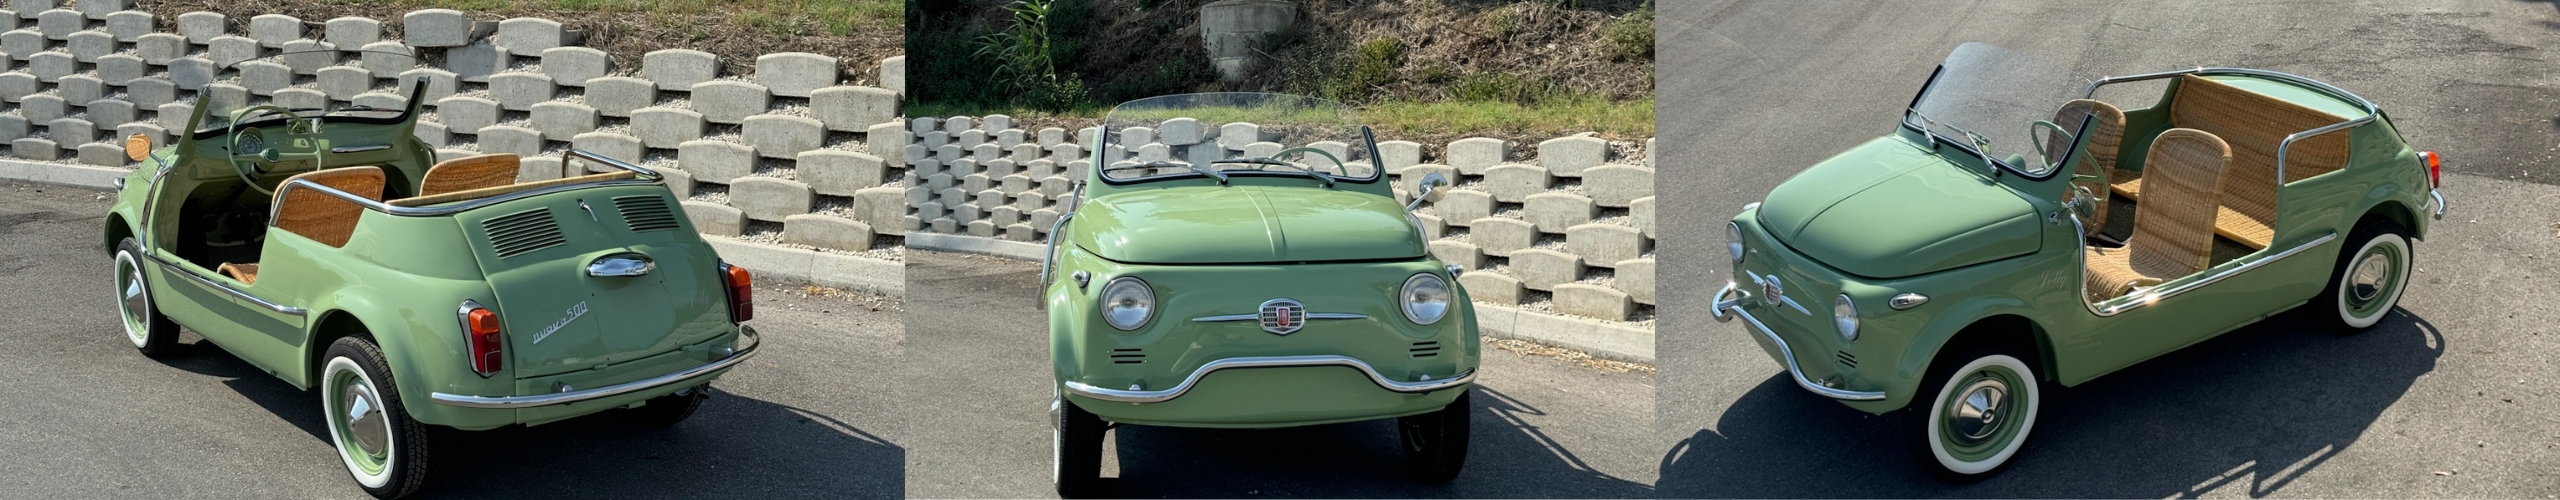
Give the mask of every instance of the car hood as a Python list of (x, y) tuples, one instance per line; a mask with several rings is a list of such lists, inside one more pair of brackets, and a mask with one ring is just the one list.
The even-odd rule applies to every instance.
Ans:
[(1427, 252), (1422, 239), (1401, 207), (1388, 198), (1370, 194), (1311, 187), (1215, 185), (1148, 189), (1097, 197), (1085, 202), (1071, 222), (1073, 243), (1104, 258), (1125, 263), (1174, 264), (1312, 262), (1418, 258)]
[(2011, 190), (1897, 137), (1887, 137), (1868, 142), (1814, 166), (1776, 187), (1757, 211), (1762, 227), (1785, 245), (1841, 271), (1870, 278), (1898, 278), (1965, 266), (2038, 251), (2041, 240), (2034, 207)]

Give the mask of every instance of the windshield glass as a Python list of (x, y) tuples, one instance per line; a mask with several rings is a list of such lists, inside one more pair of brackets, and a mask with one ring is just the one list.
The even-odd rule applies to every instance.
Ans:
[[(2043, 159), (2038, 151), (2039, 143), (2056, 140), (2051, 130), (2037, 128), (2036, 121), (2050, 121), (2065, 102), (2080, 97), (2093, 80), (2077, 75), (2068, 68), (1997, 46), (1975, 42), (1960, 45), (1942, 62), (1930, 83), (1923, 89), (1904, 117), (1904, 126), (1927, 132), (1941, 140), (1974, 150), (1992, 162), (2033, 177), (2044, 177), (2058, 159)], [(2061, 129), (2077, 133), (2080, 123), (2060, 124)]]
[(253, 123), (286, 118), (282, 113), (254, 112), (235, 117), (235, 112), (268, 105), (284, 108), (297, 117), (322, 117), (326, 122), (353, 118), (367, 121), (404, 120), (409, 90), (400, 87), (399, 74), (420, 66), (415, 58), (407, 53), (384, 51), (301, 50), (236, 62), (216, 73), (211, 85), (199, 96), (198, 104), (208, 111), (195, 128), (198, 133), (221, 133), (236, 117)]
[(1370, 156), (1374, 146), (1372, 137), (1349, 107), (1334, 101), (1294, 95), (1259, 93), (1199, 93), (1156, 97), (1126, 102), (1114, 108), (1104, 119), (1096, 153), (1104, 181), (1120, 182), (1212, 176), (1292, 176), (1361, 182), (1379, 178)]

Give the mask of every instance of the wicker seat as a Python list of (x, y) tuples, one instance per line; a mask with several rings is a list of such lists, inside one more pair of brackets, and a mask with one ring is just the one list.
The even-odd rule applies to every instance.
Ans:
[(2224, 173), (2232, 157), (2230, 146), (2212, 134), (2194, 129), (2170, 129), (2153, 141), (2146, 157), (2151, 198), (2135, 216), (2133, 233), (2125, 247), (2113, 249), (2091, 247), (2085, 250), (2087, 291), (2092, 301), (2120, 297), (2137, 287), (2150, 286), (2198, 272), (2210, 266), (2214, 233), (2213, 221)]
[[(2089, 144), (2087, 148), (2088, 161), (2079, 164), (2073, 174), (2095, 177), (2098, 186), (2109, 186), (2112, 178), (2132, 176), (2138, 184), (2139, 171), (2117, 170), (2119, 152), (2124, 132), (2124, 116), (2121, 110), (2103, 102), (2087, 99), (2078, 99), (2066, 103), (2056, 112), (2053, 122), (2067, 129), (2075, 128), (2085, 119), (2089, 121)], [(2108, 205), (2100, 202), (2087, 230), (2093, 234), (2103, 229), (2108, 215)], [(2072, 145), (2064, 141), (2048, 141), (2046, 158), (2060, 158)]]
[[(351, 238), (364, 207), (355, 203), (310, 189), (279, 187), (282, 197), (278, 202), (273, 228), (293, 233), (333, 247), (343, 247)], [(380, 201), (385, 182), (384, 173), (378, 168), (369, 166), (328, 169), (300, 174), (286, 180), (288, 184), (298, 180), (305, 180), (372, 200)]]
[[(2348, 160), (2351, 146), (2348, 132), (2337, 132), (2310, 137), (2297, 142), (2287, 153), (2282, 180), (2277, 179), (2276, 156), (2285, 136), (2343, 121), (2338, 116), (2203, 77), (2188, 75), (2179, 78), (2169, 111), (2170, 126), (2205, 131), (2227, 140), (2233, 159), (2223, 174), (2223, 190), (2215, 220), (2215, 233), (2254, 250), (2271, 245), (2277, 216), (2277, 197), (2281, 185), (2342, 169)], [(2116, 192), (2138, 201), (2145, 186), (2139, 177), (2114, 179)]]
[(521, 162), (518, 154), (502, 153), (457, 158), (437, 163), (425, 174), (417, 192), (417, 196), (429, 196), (512, 184), (518, 175)]
[(231, 278), (244, 284), (252, 284), (256, 281), (258, 270), (258, 265), (254, 263), (224, 263), (219, 266), (217, 270), (220, 274)]

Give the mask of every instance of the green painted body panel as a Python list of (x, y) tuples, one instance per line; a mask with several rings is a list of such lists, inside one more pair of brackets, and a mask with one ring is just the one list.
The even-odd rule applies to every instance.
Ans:
[[(1894, 279), (2035, 252), (2039, 246), (2036, 213), (2016, 194), (1984, 176), (1953, 167), (1927, 149), (1893, 136), (1872, 141), (1813, 166), (1773, 191), (1761, 211), (1764, 223), (1787, 245), (1853, 275)], [(1880, 213), (1893, 213), (1895, 217), (1873, 217)]]
[[(696, 234), (667, 189), (660, 185), (600, 186), (529, 197), (442, 216), (399, 216), (365, 210), (349, 243), (337, 249), (286, 231), (269, 229), (254, 258), (260, 269), (254, 285), (226, 278), (181, 250), (183, 204), (193, 198), (222, 196), (241, 184), (219, 135), (181, 134), (126, 177), (104, 231), (107, 242), (134, 235), (154, 258), (141, 263), (156, 306), (173, 320), (297, 388), (313, 387), (320, 355), (343, 327), (357, 326), (381, 347), (408, 412), (423, 423), (469, 429), (549, 422), (627, 405), (687, 388), (668, 386), (580, 404), (517, 410), (467, 408), (435, 404), (428, 395), (437, 392), (479, 396), (522, 396), (554, 393), (559, 383), (588, 387), (644, 379), (707, 363), (709, 348), (735, 344), (741, 327), (730, 322), (713, 249)], [(386, 200), (412, 196), (433, 159), (432, 148), (411, 137), (414, 120), (390, 124), (330, 123), (300, 143), (290, 143), (282, 127), (263, 128), (272, 143), (326, 148), (388, 145), (383, 150), (326, 155), (326, 165), (288, 157), (259, 179), (268, 185), (316, 167), (378, 166), (386, 170)], [(563, 232), (564, 244), (505, 259), (495, 257), (479, 221), (529, 210), (549, 210)], [(509, 344), (505, 369), (486, 378), (470, 371), (458, 305), (467, 298), (501, 315)], [(612, 197), (655, 196), (670, 204), (679, 228), (633, 234), (614, 211)], [(584, 265), (599, 255), (636, 251), (653, 257), (657, 270), (642, 278), (585, 277)], [(531, 338), (563, 317), (570, 303), (588, 303), (584, 314), (538, 345)], [(263, 213), (268, 197), (247, 190), (235, 208)], [(306, 311), (299, 316), (277, 312), (226, 291), (226, 287), (267, 302)], [(593, 217), (579, 206), (582, 200), (595, 209)]]
[[(2114, 316), (2100, 316), (2092, 311), (2130, 299), (2122, 298), (2090, 305), (2082, 300), (2081, 239), (2058, 202), (2069, 176), (2037, 180), (2013, 174), (1992, 176), (1982, 161), (1952, 148), (1940, 148), (1937, 161), (1915, 161), (1907, 151), (1932, 152), (1928, 138), (1906, 128), (1819, 165), (1774, 190), (1767, 202), (1736, 215), (1747, 254), (1735, 267), (1736, 280), (1753, 296), (1740, 305), (1790, 343), (1806, 376), (1855, 391), (1884, 391), (1886, 400), (1842, 403), (1875, 414), (1908, 406), (1935, 355), (1966, 328), (1999, 318), (2014, 318), (2031, 328), (2043, 378), (2072, 386), (2266, 318), (2312, 299), (2324, 286), (2353, 226), (2368, 217), (2388, 217), (2423, 239), (2430, 219), (2422, 214), (2430, 191), (2423, 163), (2384, 118), (2337, 133), (2353, 133), (2348, 167), (2281, 187), (2275, 242), (2271, 247), (2162, 284), (2175, 287), (2255, 263), (2262, 266)], [(1959, 190), (1977, 196), (1924, 198), (1942, 203), (1973, 199), (1985, 213), (2025, 205), (2033, 252), (1911, 275), (1880, 277), (1856, 271), (1892, 248), (1825, 253), (1788, 239), (1788, 234), (1839, 217), (1880, 232), (1896, 223), (1927, 227), (1908, 203), (1850, 203), (1896, 178), (1922, 177), (1944, 186), (1968, 176), (1977, 179)], [(2166, 128), (2167, 95), (2154, 108), (2129, 110), (2122, 163), (2137, 168), (2151, 138)], [(1830, 300), (1841, 293), (1850, 297), (1860, 314), (1860, 338), (1845, 341), (1831, 322)], [(1784, 294), (1809, 310), (1765, 303), (1749, 278), (1772, 276), (1786, 284)], [(1886, 306), (1886, 300), (1900, 292), (1928, 295), (1926, 304), (1899, 312)], [(2246, 89), (2300, 88), (2287, 84), (2215, 77)], [(1893, 237), (1829, 240), (1886, 247)], [(1774, 359), (1779, 352), (1765, 337), (1751, 335)], [(2307, 250), (2279, 260), (2271, 254), (2308, 245)], [(2282, 94), (2287, 100), (2328, 99), (2314, 94)], [(1950, 239), (1979, 239), (1984, 235), (1947, 231)], [(2006, 191), (2008, 199), (1982, 194), (1976, 187)], [(1854, 158), (1865, 165), (1834, 165)], [(1827, 257), (1845, 254), (1844, 265)], [(2085, 151), (2069, 161), (2087, 161)]]
[[(1390, 378), (1411, 382), (1425, 376), (1441, 379), (1478, 369), (1480, 351), (1477, 325), (1467, 296), (1440, 262), (1421, 252), (1421, 235), (1389, 197), (1344, 183), (1330, 190), (1311, 179), (1239, 177), (1223, 188), (1213, 180), (1165, 180), (1166, 187), (1120, 186), (1084, 202), (1061, 237), (1051, 282), (1044, 287), (1056, 379), (1121, 389), (1136, 384), (1152, 390), (1171, 387), (1208, 362), (1226, 358), (1301, 355), (1337, 355), (1359, 358)], [(1383, 418), (1423, 413), (1446, 406), (1460, 390), (1408, 395), (1382, 389), (1354, 369), (1341, 367), (1231, 369), (1212, 374), (1183, 396), (1167, 402), (1142, 404), (1106, 403), (1070, 395), (1069, 400), (1107, 420), (1148, 425), (1269, 428)], [(1102, 320), (1095, 297), (1106, 283), (1123, 276), (1137, 276), (1153, 287), (1158, 308), (1150, 322), (1132, 331), (1117, 330)], [(1276, 298), (1296, 299), (1311, 312), (1361, 314), (1366, 319), (1310, 320), (1302, 330), (1286, 335), (1269, 334), (1253, 321), (1197, 322), (1192, 318), (1256, 313), (1261, 303)], [(1454, 294), (1449, 315), (1430, 325), (1416, 325), (1404, 316), (1396, 295), (1409, 276), (1428, 272), (1447, 280)], [(1114, 349), (1135, 349), (1145, 354), (1142, 363), (1114, 363)], [(1436, 343), (1437, 355), (1416, 357), (1416, 343)], [(1113, 254), (1185, 263), (1143, 263), (1114, 259)], [(1089, 272), (1089, 285), (1078, 287), (1070, 275)], [(1276, 232), (1286, 245), (1273, 245), (1260, 238)]]
[(1178, 184), (1152, 189), (1129, 189), (1088, 199), (1077, 213), (1070, 242), (1116, 262), (1179, 264), (1252, 262), (1303, 262), (1418, 258), (1428, 251), (1413, 230), (1402, 207), (1389, 198), (1358, 192), (1309, 187), (1313, 179), (1239, 177), (1228, 185), (1190, 181), (1158, 181)]

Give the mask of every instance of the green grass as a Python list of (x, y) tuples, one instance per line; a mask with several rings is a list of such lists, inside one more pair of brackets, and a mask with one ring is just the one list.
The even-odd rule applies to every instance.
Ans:
[(739, 24), (779, 34), (791, 35), (804, 20), (814, 21), (827, 35), (846, 36), (865, 29), (904, 29), (904, 13), (902, 0), (326, 0), (327, 3), (381, 5), (416, 9), (443, 8), (475, 13), (505, 13), (544, 10), (591, 12), (629, 12), (659, 14), (706, 14), (733, 18)]

